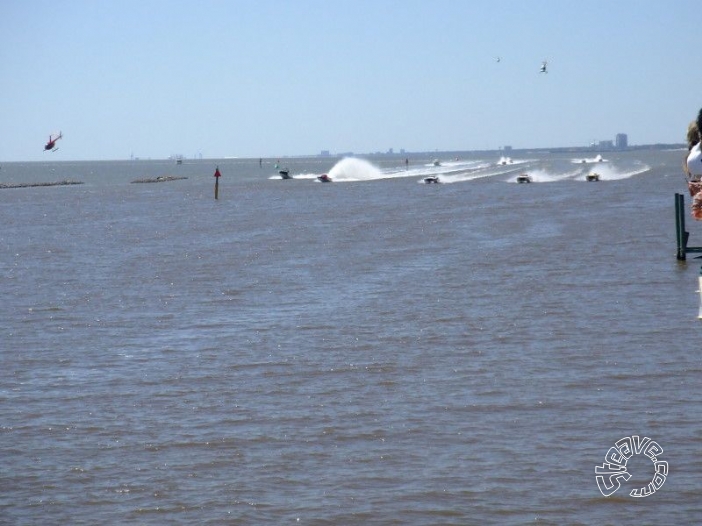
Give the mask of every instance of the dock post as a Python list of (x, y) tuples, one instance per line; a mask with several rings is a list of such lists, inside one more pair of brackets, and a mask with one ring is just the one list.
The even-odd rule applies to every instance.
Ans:
[(677, 243), (677, 259), (681, 261), (686, 260), (686, 253), (702, 253), (702, 246), (689, 246), (688, 243), (690, 234), (685, 230), (684, 207), (684, 198), (683, 194), (676, 193), (675, 196), (676, 233)]
[(687, 239), (689, 235), (685, 230), (684, 209), (684, 198), (682, 194), (676, 192), (675, 197), (675, 208), (676, 228), (677, 250), (677, 259), (681, 261), (686, 260), (686, 255)]

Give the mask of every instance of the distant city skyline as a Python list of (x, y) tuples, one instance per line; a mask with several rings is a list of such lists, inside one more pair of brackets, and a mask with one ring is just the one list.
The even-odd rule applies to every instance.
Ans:
[(582, 151), (619, 151), (649, 149), (685, 148), (687, 143), (681, 141), (672, 143), (628, 144), (628, 133), (617, 133), (614, 140), (594, 140), (586, 145), (557, 145), (521, 148), (510, 145), (503, 145), (493, 149), (468, 149), (448, 150), (440, 149), (411, 151), (401, 148), (389, 147), (384, 150), (376, 149), (372, 151), (358, 152), (343, 150), (336, 152), (328, 150), (322, 150), (316, 153), (304, 153), (273, 156), (242, 156), (206, 157), (200, 152), (190, 155), (177, 153), (171, 154), (166, 157), (138, 156), (132, 152), (128, 158), (132, 160), (199, 160), (231, 158), (240, 158), (259, 159), (268, 161), (272, 159), (305, 157), (336, 158), (346, 156), (411, 156), (465, 152), (475, 153), (490, 152), (549, 151), (577, 152)]
[[(592, 141), (589, 145), (573, 146), (549, 146), (525, 148), (515, 148), (511, 145), (504, 145), (494, 149), (472, 150), (463, 149), (455, 150), (444, 150), (440, 149), (411, 151), (400, 148), (397, 152), (393, 146), (384, 150), (377, 149), (373, 151), (362, 152), (344, 151), (334, 152), (327, 150), (322, 150), (317, 153), (306, 153), (264, 157), (258, 156), (214, 157), (208, 158), (199, 153), (190, 157), (180, 154), (169, 155), (165, 160), (189, 159), (196, 159), (200, 160), (229, 158), (246, 159), (260, 159), (269, 162), (273, 160), (285, 158), (307, 158), (311, 157), (330, 158), (337, 158), (347, 156), (387, 156), (391, 157), (414, 156), (412, 157), (439, 154), (472, 153), (513, 153), (526, 151), (531, 152), (545, 151), (550, 152), (595, 152), (648, 150), (678, 148), (686, 148), (686, 142), (643, 144), (627, 144), (627, 134), (619, 133), (613, 140)], [(138, 157), (131, 154), (130, 160), (164, 160), (164, 158), (146, 156)]]
[[(161, 0), (106, 2), (70, 0), (59, 5), (47, 0), (0, 3), (0, 97), (6, 102), (0, 126), (0, 161), (91, 160), (168, 157), (175, 152), (201, 153), (204, 158), (316, 155), (320, 152), (435, 151), (497, 150), (506, 144), (518, 149), (585, 146), (594, 141), (614, 140), (624, 130), (630, 144), (683, 143), (687, 125), (696, 115), (702, 102), (695, 88), (700, 74), (689, 66), (698, 44), (696, 18), (679, 14), (696, 12), (698, 5), (689, 0), (670, 3), (594, 0), (588, 4), (539, 0), (515, 4), (488, 1), (358, 0), (281, 2), (270, 0), (256, 2), (207, 0), (195, 3)], [(50, 133), (65, 133), (57, 152), (42, 150)], [(542, 61), (548, 60), (548, 73), (539, 73)]]

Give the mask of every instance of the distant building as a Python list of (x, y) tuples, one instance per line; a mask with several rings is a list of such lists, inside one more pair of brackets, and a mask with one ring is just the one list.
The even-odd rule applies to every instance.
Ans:
[(394, 152), (394, 148), (389, 148), (387, 152), (387, 154), (392, 155)]
[(603, 141), (599, 141), (598, 145), (599, 149), (606, 150), (613, 149), (614, 145), (613, 141), (609, 140), (605, 140)]
[(330, 155), (330, 154), (329, 150), (322, 150), (320, 154), (321, 157), (329, 157)]
[(628, 138), (627, 134), (623, 133), (619, 133), (618, 135), (617, 133), (615, 140), (615, 144), (617, 149), (626, 149), (628, 146)]
[(510, 145), (505, 145), (504, 147), (503, 145), (503, 150), (507, 152), (508, 152), (512, 151), (512, 146)]

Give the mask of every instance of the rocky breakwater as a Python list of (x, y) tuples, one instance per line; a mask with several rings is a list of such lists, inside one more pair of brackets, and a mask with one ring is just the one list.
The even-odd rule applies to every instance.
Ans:
[(49, 182), (18, 183), (0, 183), (0, 189), (19, 188), (42, 187), (59, 186), (76, 185), (83, 184), (83, 182), (79, 181), (63, 180), (65, 181)]
[(139, 179), (132, 181), (132, 183), (156, 183), (172, 181), (179, 180), (187, 179), (187, 177), (179, 176), (160, 176), (155, 178), (151, 178)]

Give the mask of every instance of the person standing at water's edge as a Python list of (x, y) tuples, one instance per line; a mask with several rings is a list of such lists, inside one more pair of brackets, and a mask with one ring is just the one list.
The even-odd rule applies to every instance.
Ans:
[(692, 123), (688, 126), (687, 139), (689, 153), (686, 159), (685, 170), (688, 180), (688, 188), (692, 199), (692, 203), (691, 207), (692, 215), (696, 220), (702, 220), (702, 152), (700, 143), (702, 128), (702, 108), (698, 114), (696, 121)]

